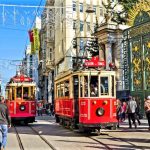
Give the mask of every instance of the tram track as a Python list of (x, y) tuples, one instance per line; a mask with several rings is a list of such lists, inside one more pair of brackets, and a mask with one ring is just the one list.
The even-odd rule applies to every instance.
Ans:
[(34, 134), (35, 133), (48, 145), (52, 150), (56, 150), (56, 149), (47, 139), (46, 141), (46, 137), (45, 139), (38, 131), (36, 131), (33, 127), (29, 126), (32, 130), (33, 132), (34, 130)]
[(16, 127), (14, 126), (13, 126), (15, 130), (17, 139), (20, 149), (21, 150), (25, 150), (22, 142)]
[[(42, 135), (41, 136), (39, 132), (34, 129), (34, 128), (29, 125), (26, 127), (28, 127), (36, 134), (34, 135), (38, 135), (43, 142), (44, 140), (44, 144), (45, 142), (51, 150), (56, 150), (56, 149), (47, 139), (46, 141), (46, 137), (45, 139)], [(19, 133), (20, 135), (19, 131), (18, 131), (16, 126), (13, 126), (15, 131), (16, 135), (20, 150), (25, 150), (25, 148), (23, 144), (23, 141), (22, 141), (20, 136)]]
[[(111, 135), (105, 135), (106, 137), (108, 137), (109, 140), (110, 140), (111, 143), (111, 139), (114, 139), (120, 141), (120, 142), (124, 142), (127, 143), (133, 147), (137, 149), (139, 149), (139, 146), (136, 145), (126, 140), (119, 137), (116, 137)], [(101, 139), (98, 139), (91, 136), (87, 136), (90, 139), (104, 146), (106, 150), (107, 149), (107, 150), (114, 150), (115, 148), (112, 148), (112, 147), (108, 146), (108, 143), (105, 143), (105, 142), (100, 141)], [(103, 134), (100, 134), (102, 136)], [(110, 138), (112, 138), (110, 139)], [(99, 136), (98, 136), (99, 137)], [(140, 148), (141, 149), (141, 148)]]

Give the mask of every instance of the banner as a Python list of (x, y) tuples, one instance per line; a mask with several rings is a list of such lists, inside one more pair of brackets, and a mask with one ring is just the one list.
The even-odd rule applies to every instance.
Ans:
[(34, 48), (34, 35), (33, 30), (29, 30), (28, 33), (29, 33), (29, 37), (31, 46), (31, 54), (35, 54), (36, 52)]
[(34, 44), (34, 49), (35, 53), (37, 51), (39, 51), (40, 45), (39, 36), (39, 32), (37, 28), (34, 28), (33, 31), (34, 42), (33, 40)]

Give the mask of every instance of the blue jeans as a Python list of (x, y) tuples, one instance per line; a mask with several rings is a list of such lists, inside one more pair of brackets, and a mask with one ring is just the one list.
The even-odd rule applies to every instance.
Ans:
[(0, 145), (2, 148), (2, 145), (5, 149), (7, 143), (7, 139), (8, 127), (7, 125), (0, 125), (0, 129), (2, 133), (2, 138), (0, 134)]

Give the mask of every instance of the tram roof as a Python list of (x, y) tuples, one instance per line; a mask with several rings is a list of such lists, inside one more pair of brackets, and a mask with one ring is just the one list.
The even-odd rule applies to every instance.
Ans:
[(98, 70), (93, 69), (89, 70), (79, 70), (77, 71), (69, 70), (65, 72), (63, 72), (59, 74), (55, 77), (55, 81), (62, 78), (66, 77), (72, 74), (73, 75), (77, 74), (81, 74), (83, 75), (86, 74), (84, 75), (89, 74), (93, 75), (92, 74), (94, 75), (97, 74), (110, 75), (110, 74), (114, 75), (117, 73), (114, 71), (109, 70), (111, 71), (108, 70)]

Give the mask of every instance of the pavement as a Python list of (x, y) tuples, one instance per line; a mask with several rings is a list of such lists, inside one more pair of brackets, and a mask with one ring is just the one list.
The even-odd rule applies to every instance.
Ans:
[[(137, 126), (137, 131), (138, 129), (141, 130), (148, 130), (148, 122), (146, 118), (145, 117), (142, 119), (140, 119), (141, 124), (139, 126), (137, 122), (136, 120)], [(55, 116), (51, 116), (44, 114), (42, 115), (44, 116), (38, 116), (36, 117), (36, 121), (40, 120), (41, 122), (42, 120), (45, 121), (43, 120), (48, 121), (52, 121), (50, 122), (54, 121), (55, 123)], [(121, 124), (118, 126), (121, 126), (117, 129), (122, 130), (130, 130), (134, 129), (134, 125), (132, 125), (132, 129), (129, 128), (128, 119), (127, 119), (123, 122), (118, 123)]]

